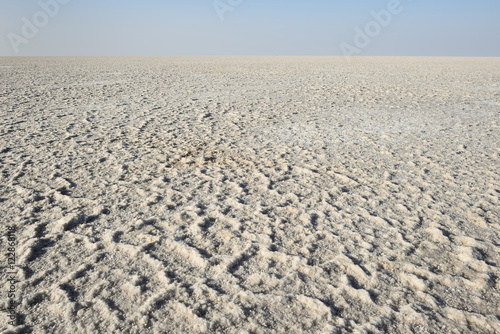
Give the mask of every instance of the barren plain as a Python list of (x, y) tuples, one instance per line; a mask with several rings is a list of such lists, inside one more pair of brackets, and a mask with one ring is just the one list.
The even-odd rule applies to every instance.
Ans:
[[(0, 58), (0, 156), (1, 268), (0, 333), (500, 333), (500, 58), (360, 58), (296, 57), (169, 57), (165, 58)], [(15, 274), (14, 297), (9, 297), (8, 271)], [(15, 259), (9, 254), (9, 236), (15, 240)], [(9, 308), (16, 312), (16, 326), (9, 325)]]

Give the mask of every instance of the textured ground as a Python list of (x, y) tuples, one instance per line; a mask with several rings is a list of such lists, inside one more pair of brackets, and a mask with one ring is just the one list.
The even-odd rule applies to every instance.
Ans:
[(500, 59), (420, 58), (360, 58), (349, 63), (343, 58), (273, 58), (0, 58), (0, 154), (1, 270), (6, 272), (6, 226), (17, 226), (16, 297), (19, 326), (8, 326), (7, 279), (2, 275), (0, 331), (4, 333), (471, 333), (500, 333)]

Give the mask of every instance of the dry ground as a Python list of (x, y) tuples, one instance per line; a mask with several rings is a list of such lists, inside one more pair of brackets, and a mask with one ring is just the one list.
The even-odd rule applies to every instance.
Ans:
[(500, 59), (422, 58), (358, 58), (349, 63), (343, 58), (272, 58), (0, 58), (0, 192), (2, 272), (7, 270), (7, 226), (17, 227), (16, 297), (19, 327), (8, 326), (6, 276), (2, 276), (0, 331), (4, 333), (434, 333), (500, 333), (500, 168), (499, 161)]

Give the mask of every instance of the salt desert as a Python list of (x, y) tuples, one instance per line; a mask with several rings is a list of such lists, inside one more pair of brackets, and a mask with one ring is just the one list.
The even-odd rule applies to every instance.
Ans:
[[(349, 63), (344, 57), (169, 57), (161, 58), (0, 58), (0, 190), (2, 278), (0, 329), (2, 333), (473, 333), (500, 333), (500, 58), (352, 58)], [(15, 313), (16, 325), (9, 324), (10, 309)], [(12, 298), (7, 275), (14, 275)]]

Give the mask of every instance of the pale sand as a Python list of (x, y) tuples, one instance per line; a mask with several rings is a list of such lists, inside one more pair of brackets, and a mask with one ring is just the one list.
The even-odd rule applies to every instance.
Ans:
[(0, 58), (0, 192), (2, 272), (7, 270), (6, 225), (18, 226), (16, 306), (20, 326), (8, 326), (6, 276), (2, 276), (0, 328), (1, 333), (253, 333), (500, 333), (500, 168), (499, 161), (500, 59), (420, 58), (358, 58), (349, 63), (343, 58), (273, 58)]

